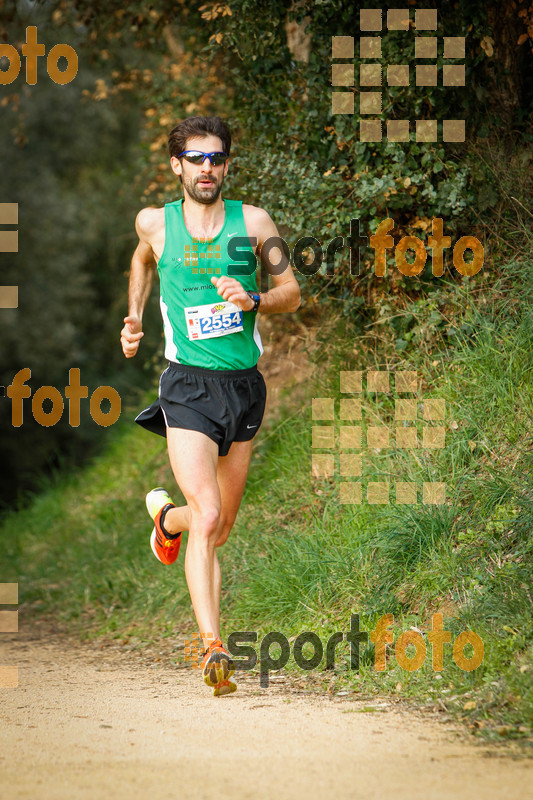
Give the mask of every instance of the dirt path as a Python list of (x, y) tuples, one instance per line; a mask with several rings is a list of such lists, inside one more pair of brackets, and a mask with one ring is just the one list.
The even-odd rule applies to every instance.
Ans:
[[(294, 692), (275, 684), (264, 691), (250, 675), (239, 684), (239, 692), (225, 698), (213, 699), (196, 670), (171, 667), (166, 659), (144, 663), (136, 654), (75, 642), (54, 632), (2, 634), (0, 664), (19, 665), (19, 688), (0, 690), (0, 797), (12, 800), (68, 800), (210, 798), (222, 790), (227, 798), (263, 800), (353, 798), (411, 800), (464, 799), (473, 797), (514, 799), (532, 797), (533, 767), (528, 761), (472, 744), (456, 726), (439, 724), (436, 716), (389, 708), (382, 700), (356, 701), (349, 696), (327, 697)], [(371, 705), (376, 713), (356, 713)]]

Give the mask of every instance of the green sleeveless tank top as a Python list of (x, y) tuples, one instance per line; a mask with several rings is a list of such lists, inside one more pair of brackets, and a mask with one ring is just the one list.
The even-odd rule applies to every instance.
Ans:
[[(221, 298), (211, 280), (212, 276), (228, 275), (239, 280), (244, 289), (257, 291), (255, 272), (247, 265), (239, 269), (235, 259), (255, 264), (256, 259), (254, 249), (249, 242), (242, 210), (242, 202), (224, 199), (225, 217), (222, 229), (213, 239), (196, 239), (189, 234), (184, 222), (181, 199), (165, 204), (165, 244), (158, 266), (160, 281), (160, 304), (165, 334), (165, 356), (169, 361), (215, 370), (247, 369), (255, 365), (263, 350), (257, 326), (257, 313), (244, 312)], [(228, 243), (233, 237), (246, 239), (248, 245), (238, 244), (238, 253), (232, 259), (228, 253)], [(246, 251), (253, 253), (253, 262), (250, 256)]]

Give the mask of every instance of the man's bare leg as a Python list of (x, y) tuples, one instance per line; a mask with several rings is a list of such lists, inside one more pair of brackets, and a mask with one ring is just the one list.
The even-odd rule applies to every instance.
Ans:
[[(185, 563), (186, 575), (194, 610), (201, 633), (212, 633), (216, 639), (219, 635), (219, 612), (221, 585), (221, 574), (215, 547), (225, 542), (234, 523), (244, 491), (252, 450), (252, 441), (233, 443), (227, 456), (217, 458), (215, 471), (213, 455), (219, 453), (216, 444), (205, 435), (195, 431), (169, 428), (167, 435), (170, 462), (177, 481), (188, 504), (168, 511), (165, 520), (165, 527), (169, 533), (176, 533), (182, 530), (190, 530)], [(215, 526), (214, 513), (217, 508), (218, 512)], [(187, 454), (185, 462), (183, 453)]]
[(215, 572), (214, 555), (221, 506), (220, 493), (216, 477), (218, 450), (216, 443), (200, 432), (168, 427), (167, 436), (169, 458), (176, 480), (186, 500), (189, 511), (189, 534), (185, 562), (186, 577), (197, 622), (202, 633), (212, 633), (216, 638), (219, 634), (218, 612), (214, 587), (214, 576)]
[(178, 506), (168, 511), (165, 517), (165, 521), (164, 526), (166, 531), (171, 534), (176, 534), (183, 531), (189, 530), (190, 520), (190, 514), (188, 504), (183, 506)]
[[(238, 511), (244, 491), (252, 452), (253, 440), (243, 442), (234, 442), (231, 446), (228, 455), (218, 458), (217, 473), (217, 480), (220, 488), (222, 504), (219, 528), (221, 534), (217, 540), (217, 546), (221, 545), (226, 541)], [(188, 505), (182, 505), (170, 510), (165, 517), (165, 528), (169, 533), (174, 534), (184, 531), (189, 530), (190, 514)]]
[[(252, 454), (253, 440), (241, 442), (233, 442), (227, 455), (218, 458), (217, 479), (221, 495), (221, 510), (216, 547), (220, 547), (226, 542), (234, 523), (240, 506), (246, 483)], [(219, 608), (220, 606), (221, 584), (221, 574), (217, 554), (215, 550), (215, 591)]]

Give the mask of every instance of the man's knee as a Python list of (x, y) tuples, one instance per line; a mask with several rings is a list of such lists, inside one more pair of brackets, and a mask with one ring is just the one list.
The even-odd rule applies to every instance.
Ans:
[(205, 504), (197, 509), (191, 508), (191, 523), (190, 527), (199, 535), (209, 539), (214, 537), (219, 529), (220, 517), (220, 508), (214, 504)]

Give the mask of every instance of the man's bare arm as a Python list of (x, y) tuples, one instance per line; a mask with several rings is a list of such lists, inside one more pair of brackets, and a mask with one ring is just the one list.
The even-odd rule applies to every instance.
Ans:
[[(268, 213), (260, 208), (249, 206), (247, 210), (247, 226), (251, 236), (258, 239), (257, 251), (260, 255), (264, 266), (272, 276), (274, 287), (264, 293), (260, 293), (259, 313), (273, 313), (294, 312), (299, 308), (301, 299), (299, 286), (289, 263), (281, 249), (275, 247), (262, 249), (266, 241), (275, 237), (280, 238), (276, 227)], [(219, 278), (211, 278), (212, 282), (216, 285), (219, 294), (225, 299), (236, 304), (245, 311), (253, 309), (254, 302), (246, 293), (237, 279), (225, 276)]]
[(155, 262), (152, 249), (150, 245), (140, 241), (132, 257), (129, 280), (129, 290), (128, 295), (129, 299), (128, 308), (128, 312), (130, 316), (134, 316), (142, 320), (143, 313), (152, 288), (154, 277)]
[(281, 275), (272, 274), (272, 278), (275, 285), (265, 293), (260, 293), (260, 301), (259, 312), (266, 313), (272, 313), (295, 312), (299, 307), (301, 302), (300, 291), (298, 284), (293, 274), (290, 264)]
[(149, 223), (145, 213), (149, 209), (143, 209), (137, 216), (135, 226), (140, 239), (132, 258), (130, 271), (129, 286), (128, 316), (124, 318), (124, 326), (121, 332), (121, 341), (124, 354), (127, 358), (133, 357), (137, 352), (140, 340), (144, 334), (142, 330), (142, 318), (145, 306), (151, 291), (154, 278), (155, 262), (152, 247), (148, 240), (149, 232)]
[(295, 312), (299, 307), (301, 302), (300, 289), (289, 261), (281, 249), (276, 247), (272, 248), (264, 247), (268, 240), (274, 238), (280, 238), (277, 228), (268, 213), (262, 209), (257, 209), (258, 250), (264, 267), (271, 274), (274, 286), (265, 293), (260, 293), (260, 301), (259, 312), (266, 313)]

